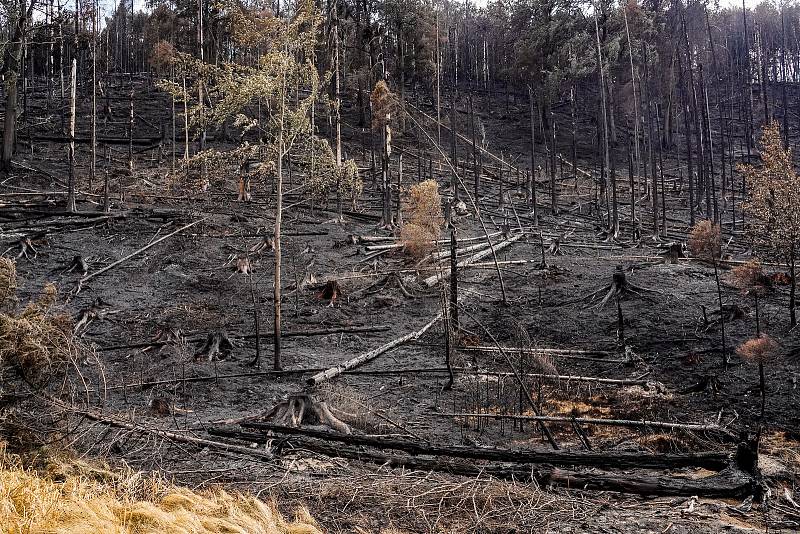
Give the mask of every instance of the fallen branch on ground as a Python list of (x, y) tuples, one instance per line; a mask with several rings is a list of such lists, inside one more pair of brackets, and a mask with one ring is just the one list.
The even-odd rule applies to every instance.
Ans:
[(169, 238), (182, 232), (195, 225), (208, 219), (208, 216), (186, 225), (162, 237), (151, 242), (145, 246), (112, 263), (105, 267), (99, 270), (87, 275), (80, 279), (78, 288), (79, 287), (93, 278), (110, 270), (138, 255)]
[(442, 313), (440, 312), (420, 329), (400, 337), (396, 338), (381, 346), (342, 363), (332, 368), (316, 374), (308, 379), (307, 382), (310, 386), (316, 386), (347, 371), (372, 360), (385, 353), (407, 342), (418, 339), (438, 321), (442, 317)]
[[(456, 265), (459, 270), (464, 267), (477, 262), (502, 250), (522, 238), (524, 234), (519, 233), (514, 235), (492, 247), (481, 251), (463, 260)], [(449, 279), (450, 274), (450, 270), (444, 270), (427, 278), (422, 281), (423, 286), (430, 288), (443, 280)]]

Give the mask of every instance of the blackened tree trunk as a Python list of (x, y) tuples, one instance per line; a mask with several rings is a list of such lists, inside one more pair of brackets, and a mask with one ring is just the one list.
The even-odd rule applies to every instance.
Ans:
[(694, 204), (694, 173), (692, 153), (691, 132), (691, 122), (689, 118), (689, 108), (686, 96), (686, 90), (685, 81), (681, 64), (680, 54), (678, 54), (678, 58), (680, 73), (680, 91), (683, 114), (684, 133), (686, 154), (688, 169), (689, 215), (691, 227), (695, 225)]
[(22, 68), (21, 64), (23, 45), (23, 39), (35, 4), (34, 0), (28, 5), (26, 0), (20, 0), (18, 11), (18, 16), (14, 24), (14, 29), (12, 37), (5, 47), (3, 68), (0, 72), (5, 79), (6, 87), (6, 99), (2, 151), (2, 158), (0, 162), (0, 168), (5, 171), (10, 171), (16, 145), (16, 124), (18, 112), (18, 79)]
[(458, 178), (455, 170), (458, 166), (457, 153), (457, 139), (458, 131), (456, 117), (457, 77), (455, 31), (451, 27), (450, 32), (450, 48), (452, 73), (451, 80), (450, 108), (451, 148), (452, 176), (452, 186), (454, 198), (458, 201), (459, 197)]
[(529, 84), (528, 88), (530, 117), (530, 125), (531, 135), (530, 139), (531, 147), (531, 167), (530, 174), (528, 178), (528, 187), (527, 196), (532, 208), (532, 217), (536, 226), (538, 223), (538, 218), (536, 192), (536, 156), (535, 133), (535, 105), (532, 87)]

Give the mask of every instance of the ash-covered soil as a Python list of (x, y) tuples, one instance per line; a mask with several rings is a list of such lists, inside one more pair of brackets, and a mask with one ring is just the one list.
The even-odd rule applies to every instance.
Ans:
[[(169, 178), (171, 146), (137, 153), (133, 176), (123, 172), (127, 148), (112, 147), (111, 159), (98, 162), (98, 179), (110, 174), (112, 209), (110, 215), (84, 216), (100, 209), (102, 183), (87, 182), (88, 148), (78, 145), (82, 216), (63, 215), (64, 146), (36, 141), (2, 184), (2, 236), (7, 256), (17, 255), (16, 241), (29, 235), (38, 254), (17, 258), (20, 300), (33, 299), (48, 280), (59, 288), (58, 309), (90, 321), (76, 332), (93, 353), (78, 362), (91, 408), (139, 426), (213, 440), (208, 429), (266, 413), (288, 395), (303, 390), (309, 376), (422, 327), (441, 310), (441, 291), (422, 287), (418, 280), (437, 271), (397, 249), (378, 255), (350, 236), (391, 236), (393, 231), (379, 227), (379, 193), (356, 128), (345, 128), (346, 146), (362, 167), (366, 190), (356, 209), (337, 222), (334, 203), (312, 210), (298, 188), (303, 176), (294, 175), (284, 202), (283, 277), (283, 373), (271, 373), (273, 252), (252, 252), (273, 233), (275, 197), (255, 183), (252, 203), (236, 202), (236, 184), (213, 180), (209, 193), (184, 190)], [(633, 240), (627, 223), (616, 241), (599, 232), (601, 220), (591, 209), (592, 183), (567, 176), (561, 180), (561, 215), (549, 214), (545, 182), (540, 183), (540, 219), (537, 227), (511, 173), (504, 188), (512, 193), (500, 206), (496, 179), (484, 177), (480, 206), (489, 233), (523, 231), (525, 237), (498, 253), (506, 300), (490, 258), (459, 273), (463, 346), (454, 355), (456, 382), (448, 390), (442, 325), (313, 391), (358, 433), (389, 435), (440, 444), (548, 449), (535, 423), (445, 414), (532, 414), (513, 375), (502, 353), (468, 350), (470, 346), (493, 345), (487, 329), (500, 345), (574, 350), (538, 358), (513, 354), (511, 362), (519, 371), (638, 381), (634, 385), (528, 379), (526, 385), (544, 415), (719, 425), (734, 436), (759, 426), (758, 370), (735, 355), (734, 348), (755, 334), (754, 302), (727, 282), (731, 262), (720, 264), (729, 368), (723, 371), (718, 297), (713, 265), (691, 260), (664, 261), (665, 243), (685, 243), (689, 229), (681, 214), (671, 221), (666, 238)], [(796, 348), (788, 319), (788, 285), (779, 283), (760, 301), (760, 326), (781, 344), (780, 358), (766, 366), (767, 400), (761, 459), (774, 506), (688, 497), (639, 498), (610, 492), (546, 487), (479, 476), (471, 478), (329, 457), (276, 434), (270, 444), (282, 452), (271, 460), (174, 442), (164, 435), (78, 421), (67, 440), (82, 453), (155, 471), (194, 486), (217, 484), (271, 498), (288, 509), (304, 503), (325, 529), (334, 532), (638, 532), (798, 531), (800, 512), (789, 502), (800, 457)], [(713, 432), (582, 425), (585, 436), (595, 451), (635, 450), (664, 453), (731, 449)], [(414, 153), (430, 159), (444, 195), (451, 178), (432, 149), (410, 133), (397, 136), (396, 149), (407, 153), (405, 186), (418, 180)], [(90, 274), (190, 222), (196, 224), (79, 286), (79, 272), (64, 272), (76, 255), (87, 262)], [(598, 306), (617, 266), (640, 290)], [(740, 227), (735, 231), (722, 229), (726, 260), (748, 259), (748, 241)], [(212, 359), (195, 357), (210, 334), (224, 333), (234, 346)], [(585, 447), (569, 422), (548, 424), (562, 448)], [(141, 116), (156, 125), (167, 100), (154, 92), (142, 101)], [(484, 236), (470, 205), (458, 222), (460, 239)], [(342, 292), (333, 302), (323, 297), (323, 284), (336, 280)], [(505, 149), (525, 153), (524, 137), (496, 142)], [(501, 131), (502, 117), (484, 115), (489, 133)], [(236, 259), (248, 256), (253, 276), (236, 272)], [(251, 365), (256, 353), (255, 316), (259, 321), (261, 365)], [(686, 469), (663, 476), (703, 477), (700, 469)], [(681, 213), (676, 191), (666, 202)], [(768, 273), (784, 273), (785, 267), (767, 265)], [(141, 136), (152, 135), (143, 120)], [(630, 198), (625, 183), (620, 197)]]

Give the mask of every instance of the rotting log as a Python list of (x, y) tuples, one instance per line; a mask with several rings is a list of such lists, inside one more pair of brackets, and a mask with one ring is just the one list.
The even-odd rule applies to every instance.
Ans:
[[(459, 262), (457, 266), (460, 269), (492, 255), (509, 246), (524, 236), (522, 233), (518, 233), (492, 247), (481, 251)], [(428, 288), (433, 287), (442, 280), (449, 278), (450, 274), (446, 269), (423, 280), (422, 284)]]
[[(241, 427), (277, 433), (338, 442), (345, 444), (403, 451), (415, 455), (431, 455), (525, 464), (548, 464), (552, 465), (626, 469), (674, 469), (686, 467), (699, 467), (719, 471), (729, 466), (733, 460), (733, 453), (714, 452), (655, 454), (637, 451), (616, 451), (534, 450), (473, 447), (454, 445), (434, 445), (427, 443), (368, 435), (344, 434), (315, 429), (284, 426), (260, 422), (241, 423)], [(222, 429), (209, 429), (210, 434), (258, 442), (270, 439), (264, 434), (239, 432)]]
[(345, 361), (338, 365), (316, 374), (307, 379), (307, 384), (311, 386), (316, 386), (341, 374), (346, 371), (368, 362), (393, 349), (410, 341), (418, 339), (438, 321), (442, 316), (441, 311), (420, 329), (400, 337), (396, 338), (373, 350), (363, 353), (356, 357)]

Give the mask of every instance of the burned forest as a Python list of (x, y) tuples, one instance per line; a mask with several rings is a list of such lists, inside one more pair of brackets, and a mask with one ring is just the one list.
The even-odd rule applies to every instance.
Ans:
[(484, 533), (543, 532), (800, 532), (800, 414), (797, 267), (800, 244), (800, 2), (493, 0), (486, 2), (427, 0), (159, 0), (101, 3), (96, 0), (0, 0), (2, 142), (0, 152), (0, 532)]

